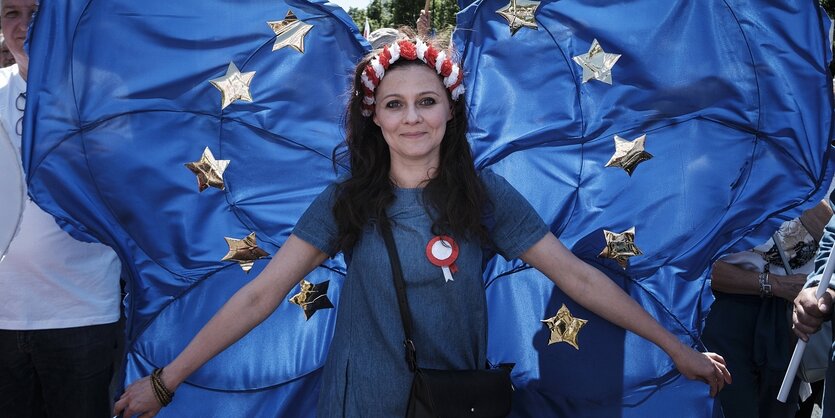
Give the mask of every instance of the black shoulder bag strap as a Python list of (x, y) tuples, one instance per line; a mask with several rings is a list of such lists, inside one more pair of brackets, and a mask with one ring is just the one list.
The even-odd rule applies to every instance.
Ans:
[(404, 344), (406, 351), (406, 360), (409, 365), (410, 371), (414, 372), (417, 368), (416, 359), (416, 352), (412, 337), (412, 322), (406, 292), (405, 282), (403, 277), (401, 264), (391, 229), (390, 223), (388, 217), (384, 217), (378, 221), (390, 260), (393, 281), (397, 294), (399, 308), (405, 336)]

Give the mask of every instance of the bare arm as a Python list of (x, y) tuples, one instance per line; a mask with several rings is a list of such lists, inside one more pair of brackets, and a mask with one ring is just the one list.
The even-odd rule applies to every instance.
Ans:
[[(753, 271), (749, 271), (718, 260), (713, 266), (711, 277), (711, 285), (713, 289), (726, 293), (756, 295), (760, 294), (759, 274)], [(806, 211), (801, 215), (800, 220), (805, 229), (812, 235), (816, 242), (821, 241), (826, 224), (832, 217), (832, 210), (826, 200), (822, 200), (818, 205)], [(806, 275), (797, 274), (787, 275), (779, 275), (771, 273), (768, 276), (774, 295), (793, 302), (807, 281)]]
[(819, 204), (812, 208), (807, 210), (801, 215), (800, 220), (805, 229), (810, 233), (815, 241), (819, 242), (823, 236), (824, 228), (832, 217), (833, 213), (832, 209), (829, 204), (828, 200), (824, 199)]
[[(326, 259), (327, 255), (292, 234), (262, 272), (253, 280), (233, 295), (192, 340), (188, 345), (169, 365), (165, 366), (162, 378), (167, 388), (173, 391), (191, 374), (216, 355), (240, 339), (269, 316), (297, 283)], [(154, 397), (147, 376), (130, 385), (115, 406), (115, 413), (123, 412), (126, 417), (142, 413), (142, 417), (155, 415), (161, 407)]]
[(549, 233), (522, 255), (522, 259), (546, 275), (572, 299), (604, 318), (651, 341), (660, 347), (672, 358), (680, 372), (688, 378), (702, 380), (711, 385), (711, 395), (715, 395), (723, 387), (725, 382), (730, 383), (730, 376), (721, 357), (712, 353), (699, 353), (686, 346), (662, 326), (620, 288), (601, 272), (575, 257), (553, 234)]
[[(711, 287), (716, 290), (730, 294), (760, 295), (759, 272), (742, 269), (735, 265), (720, 261), (716, 261), (713, 266), (711, 274)], [(806, 275), (801, 274), (785, 275), (779, 275), (769, 272), (768, 277), (774, 295), (789, 301), (793, 301), (803, 287), (806, 281)]]

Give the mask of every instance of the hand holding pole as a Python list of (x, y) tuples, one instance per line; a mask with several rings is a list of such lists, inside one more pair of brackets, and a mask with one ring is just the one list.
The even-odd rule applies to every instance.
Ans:
[[(788, 397), (788, 393), (792, 385), (794, 378), (796, 375), (807, 344), (805, 341), (799, 339), (796, 345), (776, 400), (785, 403)], [(831, 280), (831, 277), (835, 268), (835, 251), (831, 251), (826, 263), (821, 279), (816, 292), (816, 298), (819, 300), (826, 291)]]

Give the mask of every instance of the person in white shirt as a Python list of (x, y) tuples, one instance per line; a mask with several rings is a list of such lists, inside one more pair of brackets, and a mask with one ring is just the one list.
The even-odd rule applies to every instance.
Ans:
[[(26, 202), (19, 230), (0, 265), (0, 417), (75, 417), (92, 418), (109, 416), (110, 402), (109, 386), (112, 376), (119, 316), (121, 265), (114, 251), (104, 245), (77, 241), (61, 229), (52, 217), (31, 201)], [(37, 8), (36, 0), (0, 0), (0, 26), (6, 42), (17, 64), (0, 70), (0, 141), (10, 141), (20, 161), (23, 110), (25, 106), (28, 57), (23, 48), (29, 23)]]

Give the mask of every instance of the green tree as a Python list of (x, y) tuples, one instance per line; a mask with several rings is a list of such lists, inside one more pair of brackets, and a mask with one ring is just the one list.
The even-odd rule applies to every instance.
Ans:
[[(383, 27), (387, 27), (391, 26), (391, 13), (388, 9), (391, 3), (390, 1), (378, 0), (372, 0), (369, 4), (365, 11), (370, 23), (372, 31)], [(362, 22), (363, 26), (364, 22)]]
[(437, 31), (450, 31), (456, 26), (456, 14), (459, 10), (458, 4), (456, 0), (432, 0), (431, 6), (432, 14), (432, 26)]
[(821, 0), (821, 3), (823, 7), (829, 15), (831, 17), (835, 17), (835, 0)]
[(424, 0), (396, 0), (389, 3), (392, 17), (392, 23), (395, 27), (404, 26), (414, 27), (420, 12), (424, 5)]
[[(388, 3), (392, 17), (391, 22), (394, 27), (405, 25), (414, 28), (421, 9), (425, 8), (426, 0), (395, 0)], [(430, 9), (432, 13), (432, 20), (431, 25), (437, 31), (454, 28), (456, 21), (455, 15), (459, 10), (458, 5), (456, 0), (432, 0), (430, 3)]]
[[(425, 0), (372, 0), (365, 9), (351, 7), (347, 12), (361, 31), (363, 28), (367, 17), (372, 31), (384, 27), (396, 28), (402, 26), (406, 26), (414, 28), (421, 9), (425, 6)], [(456, 23), (455, 15), (459, 10), (457, 0), (431, 0), (432, 19), (431, 26), (438, 32), (451, 32)]]
[(351, 7), (347, 13), (351, 17), (355, 24), (360, 30), (362, 32), (367, 17), (366, 10), (354, 7)]

